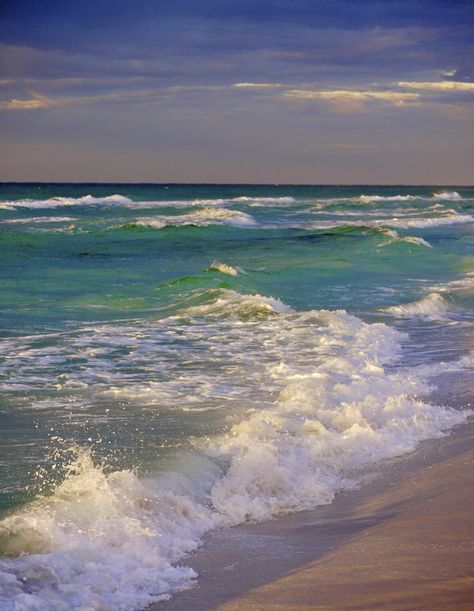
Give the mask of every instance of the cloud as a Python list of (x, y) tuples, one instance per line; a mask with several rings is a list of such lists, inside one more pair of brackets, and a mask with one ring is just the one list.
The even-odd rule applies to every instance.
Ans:
[(330, 103), (333, 108), (341, 112), (349, 112), (363, 109), (372, 102), (388, 104), (394, 106), (403, 106), (418, 103), (420, 99), (420, 93), (391, 91), (339, 89), (316, 91), (301, 89), (292, 89), (281, 94), (283, 98), (291, 100), (318, 100)]
[(93, 104), (97, 102), (130, 100), (130, 98), (141, 99), (150, 97), (156, 92), (149, 90), (139, 90), (141, 91), (123, 92), (116, 92), (99, 95), (55, 98), (42, 95), (38, 93), (31, 93), (34, 97), (22, 100), (13, 98), (9, 100), (0, 101), (0, 110), (32, 110), (65, 106), (88, 104)]
[(474, 83), (455, 81), (424, 82), (408, 81), (401, 81), (396, 84), (401, 87), (420, 90), (431, 91), (474, 91)]
[(39, 99), (34, 99), (24, 100), (12, 99), (5, 101), (0, 101), (0, 110), (30, 110), (34, 109), (45, 108), (49, 106), (48, 103)]
[(245, 82), (240, 83), (233, 83), (233, 87), (237, 88), (258, 89), (274, 89), (282, 87), (283, 85), (279, 83), (259, 83)]

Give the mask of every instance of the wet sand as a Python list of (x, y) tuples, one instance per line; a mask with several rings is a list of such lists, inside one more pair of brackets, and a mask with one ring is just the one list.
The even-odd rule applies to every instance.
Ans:
[(245, 610), (350, 609), (474, 609), (474, 421), (457, 428), (448, 437), (422, 443), (416, 453), (381, 464), (359, 490), (341, 493), (332, 504), (260, 524), (241, 526), (208, 534), (201, 550), (188, 558), (188, 564), (201, 574), (195, 587), (174, 596), (172, 600), (152, 606), (155, 611)]

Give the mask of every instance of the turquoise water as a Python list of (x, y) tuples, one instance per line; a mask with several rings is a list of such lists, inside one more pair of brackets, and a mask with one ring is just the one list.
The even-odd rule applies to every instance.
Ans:
[[(411, 450), (423, 439), (438, 436), (465, 417), (469, 393), (463, 394), (473, 367), (472, 342), (474, 291), (474, 187), (435, 187), (191, 185), (4, 184), (0, 186), (1, 293), (0, 508), (4, 518), (0, 526), (0, 592), (3, 608), (53, 609), (90, 608), (138, 609), (194, 581), (193, 570), (176, 566), (208, 529), (308, 508), (331, 501), (337, 491), (354, 484), (354, 469)], [(450, 379), (452, 393), (433, 399), (438, 377)], [(97, 570), (109, 576), (97, 581)]]

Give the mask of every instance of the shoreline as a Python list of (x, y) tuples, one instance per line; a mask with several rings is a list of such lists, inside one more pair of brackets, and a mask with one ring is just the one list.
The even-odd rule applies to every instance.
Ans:
[(474, 417), (470, 418), (441, 438), (422, 442), (414, 452), (378, 464), (364, 477), (360, 489), (339, 493), (333, 503), (257, 524), (246, 524), (206, 534), (200, 549), (189, 556), (183, 564), (193, 567), (200, 575), (194, 588), (177, 593), (171, 599), (150, 606), (147, 611), (192, 611), (217, 610), (222, 611), (284, 609), (406, 609), (472, 609), (474, 602), (474, 442)]

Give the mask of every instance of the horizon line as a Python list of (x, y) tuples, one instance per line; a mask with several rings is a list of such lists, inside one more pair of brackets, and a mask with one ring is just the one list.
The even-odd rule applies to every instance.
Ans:
[(441, 187), (474, 188), (474, 184), (438, 183), (368, 183), (364, 182), (358, 183), (333, 182), (329, 183), (307, 183), (243, 182), (160, 182), (138, 181), (140, 182), (121, 181), (62, 181), (28, 180), (24, 181), (12, 180), (0, 180), (0, 185), (23, 185), (27, 184), (46, 185), (119, 185), (140, 186), (144, 185), (153, 186), (254, 186), (297, 187), (332, 187), (336, 186), (347, 187)]

